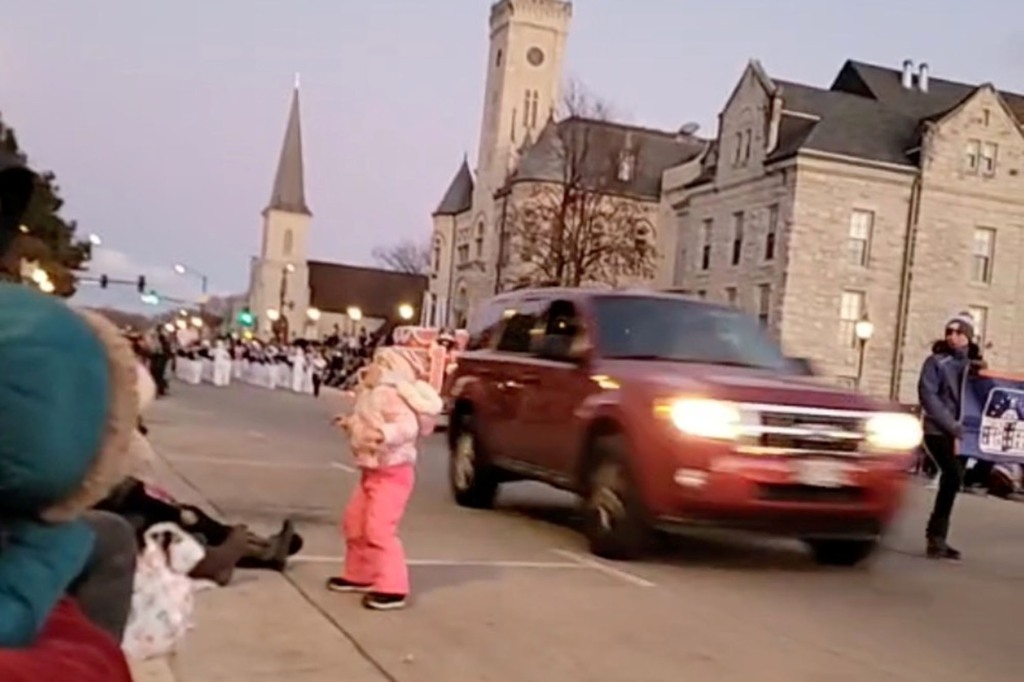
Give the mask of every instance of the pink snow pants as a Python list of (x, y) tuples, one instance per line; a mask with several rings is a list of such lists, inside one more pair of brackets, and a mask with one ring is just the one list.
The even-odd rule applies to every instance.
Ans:
[(346, 541), (346, 551), (343, 578), (353, 583), (372, 586), (373, 592), (408, 595), (410, 587), (404, 549), (397, 532), (415, 481), (414, 466), (410, 464), (376, 469), (362, 469), (360, 482), (345, 509), (342, 526)]

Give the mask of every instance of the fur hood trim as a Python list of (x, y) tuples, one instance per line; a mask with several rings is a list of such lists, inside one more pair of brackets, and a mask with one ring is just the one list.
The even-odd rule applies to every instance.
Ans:
[(135, 451), (130, 445), (137, 426), (140, 408), (139, 385), (139, 366), (130, 344), (115, 326), (103, 317), (92, 312), (78, 310), (106, 349), (111, 381), (111, 390), (104, 441), (80, 487), (67, 498), (43, 512), (44, 521), (57, 522), (71, 519), (99, 502), (135, 468), (136, 463), (132, 461)]
[(443, 402), (437, 391), (427, 382), (419, 380), (414, 382), (396, 382), (395, 387), (401, 397), (417, 415), (432, 417), (437, 416), (442, 412)]

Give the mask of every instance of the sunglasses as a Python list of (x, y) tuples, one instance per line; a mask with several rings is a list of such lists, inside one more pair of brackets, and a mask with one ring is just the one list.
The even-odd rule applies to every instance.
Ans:
[(945, 334), (946, 336), (955, 335), (966, 335), (966, 333), (963, 329), (956, 327), (951, 327), (946, 329)]

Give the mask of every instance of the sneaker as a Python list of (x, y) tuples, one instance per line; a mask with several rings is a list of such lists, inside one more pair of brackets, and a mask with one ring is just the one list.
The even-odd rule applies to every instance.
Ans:
[(392, 610), (404, 608), (406, 606), (407, 596), (399, 594), (392, 594), (372, 592), (366, 595), (363, 599), (363, 606), (368, 609), (375, 610)]
[(943, 541), (933, 541), (928, 543), (926, 555), (929, 559), (959, 561), (962, 557), (961, 552), (951, 547)]
[(341, 593), (362, 592), (368, 592), (372, 585), (367, 584), (360, 584), (338, 577), (333, 577), (327, 580), (326, 586), (329, 591)]

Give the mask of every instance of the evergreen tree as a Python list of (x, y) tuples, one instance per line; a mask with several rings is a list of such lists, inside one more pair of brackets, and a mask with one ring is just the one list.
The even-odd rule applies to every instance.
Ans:
[[(69, 298), (75, 291), (76, 277), (75, 272), (89, 260), (91, 253), (90, 242), (75, 239), (76, 223), (63, 218), (60, 213), (63, 204), (54, 174), (50, 172), (37, 173), (36, 187), (31, 200), (21, 220), (22, 233), (5, 256), (9, 268), (21, 260), (36, 261), (48, 274), (55, 287), (54, 294)], [(27, 155), (20, 149), (14, 130), (4, 125), (0, 118), (0, 149), (17, 157), (27, 164)]]

